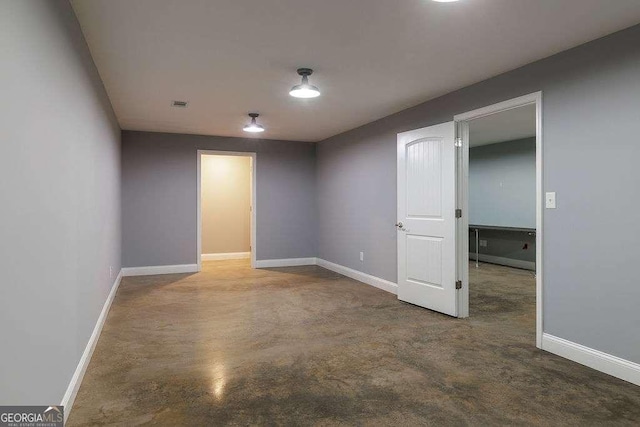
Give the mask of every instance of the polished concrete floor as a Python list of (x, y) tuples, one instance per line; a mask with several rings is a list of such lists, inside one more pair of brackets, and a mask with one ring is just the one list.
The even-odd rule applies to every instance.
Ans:
[(480, 269), (471, 268), (471, 319), (458, 320), (398, 301), (393, 295), (314, 266), (252, 271), (245, 261), (206, 262), (203, 273), (125, 278), (118, 292), (69, 419), (68, 426), (110, 424), (132, 425), (147, 424), (176, 426), (235, 425), (581, 425), (640, 425), (640, 388), (535, 348), (535, 282), (530, 272), (482, 264)]

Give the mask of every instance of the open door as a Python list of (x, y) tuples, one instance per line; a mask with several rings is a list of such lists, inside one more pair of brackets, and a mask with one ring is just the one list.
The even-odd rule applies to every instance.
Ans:
[(398, 262), (398, 299), (453, 316), (458, 316), (456, 280), (456, 154), (454, 121), (425, 128), (398, 134), (398, 220), (397, 226)]

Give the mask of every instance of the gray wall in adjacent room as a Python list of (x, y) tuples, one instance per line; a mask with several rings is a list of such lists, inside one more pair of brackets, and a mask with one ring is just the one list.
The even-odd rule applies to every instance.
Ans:
[[(470, 259), (476, 259), (475, 231), (472, 225), (484, 225), (501, 227), (536, 228), (536, 142), (535, 137), (469, 148), (469, 208), (470, 236)], [(485, 241), (485, 246), (479, 245), (479, 257), (481, 261), (535, 270), (535, 234), (531, 235), (527, 231), (483, 229), (478, 229), (480, 242)]]
[[(517, 229), (508, 230), (476, 228), (470, 226), (469, 233), (469, 259), (474, 260), (478, 257), (481, 262), (486, 262), (535, 271), (536, 253), (536, 242), (535, 233)], [(479, 243), (478, 248), (478, 252), (476, 252), (476, 231)]]
[[(640, 324), (640, 291), (635, 264), (640, 255), (637, 239), (640, 234), (640, 223), (634, 213), (640, 209), (638, 194), (640, 146), (640, 102), (640, 25), (457, 91), (321, 142), (317, 148), (318, 180), (319, 256), (323, 259), (396, 282), (396, 133), (450, 121), (457, 114), (537, 91), (543, 91), (543, 122), (544, 190), (557, 192), (557, 209), (544, 212), (544, 332), (636, 362), (640, 362), (640, 337), (635, 326)], [(362, 264), (358, 257), (360, 250), (366, 253)]]
[(469, 224), (507, 227), (536, 228), (536, 156), (535, 137), (520, 140), (504, 142), (476, 147), (472, 147), (469, 151)]
[[(0, 355), (0, 405), (60, 404), (120, 268), (120, 130), (72, 9), (67, 0), (0, 1), (0, 49), (2, 53), (0, 72), (3, 101), (0, 105), (0, 204), (0, 269), (2, 273), (0, 307), (0, 336), (3, 340)], [(115, 274), (110, 278), (110, 266)]]
[(128, 267), (192, 264), (197, 262), (197, 150), (257, 152), (256, 253), (257, 260), (309, 257), (313, 257), (317, 254), (316, 214), (315, 147), (312, 143), (129, 131), (123, 131), (122, 175), (123, 266)]

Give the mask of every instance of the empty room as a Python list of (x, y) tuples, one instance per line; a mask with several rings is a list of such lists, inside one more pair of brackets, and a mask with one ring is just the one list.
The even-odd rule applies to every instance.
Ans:
[(535, 343), (536, 337), (537, 301), (536, 260), (543, 258), (542, 250), (537, 255), (536, 237), (538, 213), (536, 203), (536, 145), (537, 137), (535, 104), (529, 104), (476, 118), (468, 121), (468, 156), (460, 156), (468, 160), (461, 169), (461, 176), (468, 192), (469, 274), (470, 310), (502, 318), (503, 332), (510, 331), (517, 337), (526, 337), (524, 343)]
[(639, 425), (640, 419), (640, 287), (635, 263), (640, 259), (638, 203), (640, 136), (640, 3), (636, 0), (323, 0), (0, 0), (0, 74), (5, 100), (0, 107), (0, 248), (2, 273), (0, 307), (0, 424), (45, 426), (142, 425)]

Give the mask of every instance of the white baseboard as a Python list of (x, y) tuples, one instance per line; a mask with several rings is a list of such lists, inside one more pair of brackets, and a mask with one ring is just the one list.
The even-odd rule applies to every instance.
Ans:
[(260, 260), (256, 261), (256, 268), (264, 268), (287, 267), (296, 266), (317, 265), (348, 277), (391, 293), (397, 294), (397, 284), (359, 271), (318, 258), (294, 258), (292, 259), (282, 259)]
[(111, 306), (114, 299), (124, 273), (121, 270), (111, 288), (95, 326), (75, 371), (64, 395), (61, 404), (64, 408), (65, 424), (72, 409), (77, 394), (99, 338)]
[(303, 258), (281, 259), (259, 260), (256, 261), (256, 268), (265, 268), (286, 267), (297, 266), (316, 265), (316, 258), (310, 257), (312, 258)]
[(397, 284), (353, 269), (318, 258), (317, 261), (317, 265), (343, 275), (393, 294), (397, 294)]
[(190, 273), (198, 272), (198, 264), (186, 264), (184, 265), (173, 265), (157, 266), (135, 267), (123, 268), (122, 273), (123, 277), (136, 276), (169, 274)]
[(237, 253), (221, 253), (201, 254), (201, 260), (204, 261), (223, 260), (246, 259), (250, 258), (251, 252), (239, 252)]
[(565, 358), (637, 385), (640, 385), (640, 364), (629, 361), (561, 338), (545, 333), (542, 338), (542, 349)]

